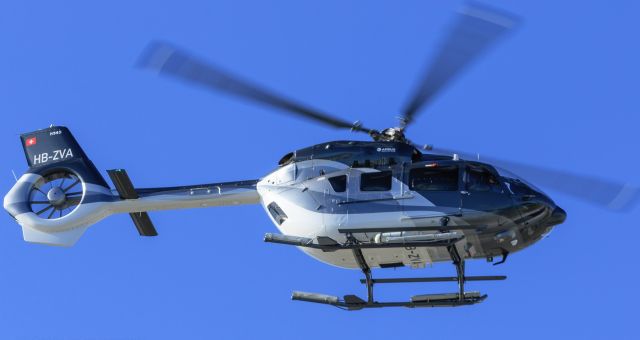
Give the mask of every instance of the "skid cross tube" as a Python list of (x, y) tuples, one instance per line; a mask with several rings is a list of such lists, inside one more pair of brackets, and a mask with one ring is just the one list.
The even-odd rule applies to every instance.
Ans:
[(446, 247), (456, 268), (457, 275), (457, 279), (459, 291), (459, 300), (463, 302), (464, 296), (464, 290), (465, 276), (464, 278), (465, 270), (465, 265), (464, 261), (461, 257), (455, 245), (451, 245)]
[[(373, 284), (392, 283), (413, 283), (436, 282), (457, 282), (459, 277), (455, 276), (456, 277), (434, 277), (412, 278), (387, 278), (373, 279)], [(464, 278), (465, 282), (470, 281), (485, 281), (504, 280), (508, 277), (504, 276), (465, 276)], [(366, 280), (359, 280), (364, 284)]]
[(370, 304), (374, 303), (373, 288), (374, 280), (373, 280), (370, 267), (368, 266), (361, 250), (359, 249), (353, 249), (354, 256), (360, 267), (365, 276), (365, 281), (367, 288), (367, 303)]
[[(365, 276), (365, 280), (367, 288), (367, 304), (374, 304), (373, 287), (373, 281), (370, 267), (367, 263), (361, 249), (356, 247), (352, 249), (355, 259), (358, 265), (361, 269)], [(359, 245), (359, 241), (350, 233), (346, 234), (347, 240), (347, 244)]]

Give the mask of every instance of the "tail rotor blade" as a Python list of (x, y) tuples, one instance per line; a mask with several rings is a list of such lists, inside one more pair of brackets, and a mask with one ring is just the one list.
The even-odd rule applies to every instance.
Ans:
[(144, 52), (139, 62), (139, 66), (155, 70), (160, 74), (172, 76), (189, 83), (224, 92), (272, 107), (280, 109), (288, 113), (323, 123), (335, 128), (341, 128), (370, 133), (375, 131), (363, 127), (358, 123), (352, 123), (315, 110), (276, 94), (271, 91), (242, 79), (213, 65), (200, 60), (184, 51), (165, 43), (159, 42), (152, 42)]
[(403, 127), (407, 126), (413, 122), (417, 113), (435, 97), (446, 85), (485, 51), (497, 40), (507, 32), (517, 23), (517, 19), (511, 15), (487, 7), (474, 4), (463, 9), (436, 54), (434, 59), (427, 68), (422, 80), (404, 110)]

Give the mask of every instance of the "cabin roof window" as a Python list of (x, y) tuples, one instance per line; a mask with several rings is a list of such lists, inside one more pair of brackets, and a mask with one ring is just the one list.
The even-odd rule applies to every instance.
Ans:
[(392, 171), (381, 171), (377, 172), (362, 173), (361, 176), (360, 191), (387, 191), (391, 190), (392, 182)]
[(294, 159), (295, 153), (293, 152), (291, 152), (282, 157), (278, 163), (279, 166), (283, 166), (288, 164), (292, 162)]
[(333, 189), (336, 193), (340, 192), (344, 192), (346, 191), (347, 183), (347, 176), (345, 175), (339, 175), (341, 176), (336, 176), (328, 178), (328, 180), (331, 185)]
[(422, 191), (457, 191), (458, 189), (459, 170), (457, 166), (446, 166), (444, 167), (432, 167), (428, 168), (424, 167), (411, 169), (409, 176), (409, 185), (411, 190)]

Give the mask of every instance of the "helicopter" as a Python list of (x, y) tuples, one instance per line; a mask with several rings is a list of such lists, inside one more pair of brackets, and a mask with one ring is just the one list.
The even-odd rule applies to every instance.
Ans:
[[(390, 307), (451, 307), (477, 304), (485, 300), (488, 295), (465, 290), (465, 282), (503, 280), (506, 276), (469, 276), (465, 274), (465, 260), (484, 259), (497, 265), (505, 262), (510, 254), (526, 248), (540, 240), (566, 219), (567, 213), (528, 179), (610, 210), (629, 210), (638, 202), (639, 189), (627, 184), (507, 161), (412, 142), (406, 136), (407, 130), (430, 101), (459, 74), (517, 25), (518, 19), (513, 15), (475, 3), (461, 10), (422, 79), (404, 109), (399, 126), (378, 130), (366, 127), (359, 121), (353, 123), (306, 106), (242, 79), (167, 43), (154, 41), (142, 55), (138, 66), (205, 88), (224, 92), (338, 129), (367, 134), (372, 141), (345, 140), (324, 142), (288, 153), (279, 160), (277, 169), (258, 179), (170, 187), (136, 188), (124, 169), (106, 170), (114, 188), (109, 185), (66, 126), (54, 126), (22, 134), (20, 138), (29, 168), (4, 197), (3, 207), (22, 227), (24, 241), (57, 246), (72, 247), (90, 226), (113, 214), (128, 213), (141, 236), (158, 236), (148, 212), (161, 210), (259, 204), (280, 233), (266, 233), (264, 242), (294, 246), (316, 259), (334, 266), (362, 271), (367, 292), (366, 298), (351, 294), (340, 297), (318, 293), (294, 292), (291, 299), (334, 306), (348, 310)], [(378, 301), (374, 295), (374, 285), (412, 282), (456, 282), (457, 290), (451, 293), (414, 295), (406, 301)], [(448, 277), (374, 278), (371, 270), (400, 267), (423, 268), (437, 262), (453, 262), (457, 275)]]

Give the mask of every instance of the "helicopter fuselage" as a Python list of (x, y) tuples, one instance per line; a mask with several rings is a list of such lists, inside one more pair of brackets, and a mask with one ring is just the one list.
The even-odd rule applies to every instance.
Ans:
[[(479, 161), (460, 160), (456, 157), (422, 154), (414, 147), (405, 143), (385, 142), (338, 141), (320, 144), (288, 154), (280, 162), (280, 167), (258, 182), (257, 187), (261, 202), (272, 221), (283, 234), (310, 238), (327, 237), (344, 244), (348, 235), (365, 242), (419, 238), (461, 236), (457, 246), (465, 258), (490, 258), (520, 250), (538, 241), (556, 225), (564, 221), (566, 214), (544, 193), (511, 174)], [(408, 266), (419, 268), (434, 262), (450, 261), (450, 256), (443, 247), (411, 247), (364, 249), (363, 253), (370, 267), (391, 267)], [(339, 267), (359, 268), (351, 251), (343, 250), (327, 252), (318, 249), (300, 248), (316, 259)]]

